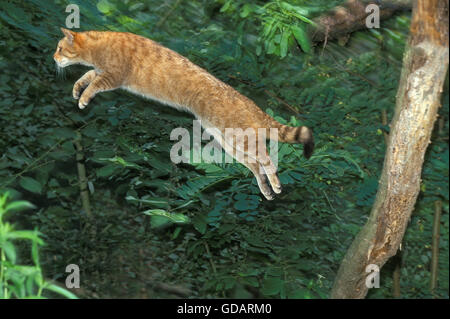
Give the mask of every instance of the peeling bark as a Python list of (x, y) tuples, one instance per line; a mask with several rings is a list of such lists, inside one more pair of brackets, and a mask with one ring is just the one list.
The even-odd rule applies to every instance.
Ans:
[(420, 190), (421, 174), (424, 157), (431, 135), (440, 105), (440, 98), (448, 67), (449, 52), (448, 43), (448, 0), (416, 0), (413, 5), (413, 18), (411, 23), (409, 40), (404, 56), (402, 73), (397, 94), (395, 114), (392, 120), (384, 164), (374, 205), (368, 221), (353, 242), (340, 266), (331, 294), (331, 298), (364, 298), (368, 290), (365, 283), (367, 275), (365, 271), (367, 265), (374, 264), (381, 268), (389, 258), (395, 255), (400, 245)]

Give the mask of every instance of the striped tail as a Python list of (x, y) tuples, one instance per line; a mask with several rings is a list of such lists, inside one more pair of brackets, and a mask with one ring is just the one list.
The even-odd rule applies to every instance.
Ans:
[(284, 125), (276, 121), (274, 127), (278, 128), (278, 141), (288, 143), (300, 143), (304, 145), (303, 154), (308, 159), (310, 158), (314, 150), (314, 140), (313, 133), (311, 129), (305, 126), (296, 127), (292, 127)]

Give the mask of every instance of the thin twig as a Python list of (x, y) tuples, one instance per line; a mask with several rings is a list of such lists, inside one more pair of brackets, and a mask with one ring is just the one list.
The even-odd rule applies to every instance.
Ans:
[(326, 47), (328, 41), (329, 27), (328, 25), (326, 26), (325, 37), (321, 53), (321, 57), (322, 56)]
[[(383, 127), (388, 125), (387, 114), (386, 110), (384, 109), (382, 109), (381, 112), (381, 117)], [(387, 147), (389, 139), (389, 134), (387, 132), (383, 131), (384, 139), (385, 139), (385, 143), (386, 147)]]
[(266, 89), (264, 89), (264, 92), (268, 95), (276, 99), (277, 101), (286, 106), (293, 112), (298, 115), (300, 112), (297, 110), (292, 106), (288, 103), (277, 96), (272, 92)]
[(67, 140), (65, 139), (63, 139), (61, 140), (50, 147), (46, 152), (36, 159), (24, 169), (20, 172), (16, 174), (9, 180), (0, 186), (4, 187), (8, 185), (12, 182), (18, 177), (19, 177), (30, 170), (33, 165), (38, 162), (49, 154), (55, 147), (60, 145), (63, 142)]
[(324, 194), (327, 201), (330, 206), (330, 208), (334, 211), (332, 212), (336, 212), (335, 208), (334, 208), (329, 199), (325, 191), (323, 191)]
[(160, 282), (155, 282), (157, 281), (148, 283), (153, 289), (161, 290), (184, 298), (188, 297), (192, 295), (192, 293), (190, 289), (185, 287), (172, 285), (166, 283)]
[(445, 119), (444, 115), (440, 115), (439, 117), (438, 124), (438, 133), (440, 136), (444, 135), (445, 131)]
[(367, 82), (373, 86), (377, 88), (381, 88), (380, 87), (378, 84), (371, 80), (361, 75), (350, 70), (349, 70), (340, 64), (332, 54), (331, 56), (335, 62), (338, 69), (345, 72), (349, 73), (349, 74), (357, 77)]
[(395, 268), (393, 274), (393, 289), (392, 293), (394, 298), (400, 298), (401, 296), (401, 279), (400, 281), (401, 276), (402, 256), (402, 252), (403, 251), (399, 250), (394, 258), (395, 266)]
[(84, 155), (83, 148), (81, 142), (81, 133), (78, 131), (76, 131), (77, 136), (73, 143), (74, 143), (76, 150), (76, 158), (78, 175), (80, 192), (80, 196), (82, 201), (82, 205), (84, 210), (89, 218), (93, 217), (92, 216), (91, 206), (89, 197), (88, 186), (88, 181), (86, 175), (86, 171), (84, 163)]
[(210, 262), (214, 274), (217, 274), (217, 270), (213, 260), (212, 257), (209, 247), (209, 246), (205, 240), (204, 244), (207, 254), (207, 256)]
[(431, 267), (431, 271), (430, 290), (433, 295), (437, 286), (438, 278), (439, 256), (439, 251), (440, 229), (440, 222), (442, 211), (442, 201), (438, 200), (439, 201), (435, 201), (435, 211), (433, 223), (432, 242), (432, 250)]

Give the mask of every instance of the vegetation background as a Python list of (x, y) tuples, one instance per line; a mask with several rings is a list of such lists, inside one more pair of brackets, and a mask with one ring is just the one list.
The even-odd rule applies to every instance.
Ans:
[[(327, 298), (339, 265), (352, 240), (367, 219), (376, 192), (385, 150), (384, 134), (390, 132), (381, 115), (392, 117), (404, 46), (408, 36), (410, 13), (404, 12), (382, 22), (381, 28), (354, 32), (346, 43), (332, 41), (313, 47), (305, 35), (310, 19), (326, 12), (343, 1), (307, 0), (272, 1), (213, 0), (121, 1), (1, 1), (0, 31), (0, 194), (9, 193), (9, 201), (27, 200), (35, 206), (19, 202), (5, 217), (9, 223), (8, 230), (0, 215), (0, 246), (2, 257), (0, 287), (14, 284), (12, 297), (41, 296), (44, 279), (64, 283), (67, 264), (78, 264), (81, 270), (81, 289), (72, 291), (80, 297), (95, 298), (231, 297), (236, 298)], [(279, 145), (280, 178), (284, 186), (283, 193), (271, 202), (263, 199), (251, 174), (239, 164), (193, 164), (175, 165), (170, 162), (170, 131), (176, 127), (192, 128), (192, 116), (175, 110), (163, 111), (158, 103), (144, 100), (123, 91), (102, 93), (82, 112), (71, 97), (72, 84), (86, 71), (85, 67), (70, 67), (63, 76), (57, 76), (52, 56), (68, 13), (64, 10), (69, 3), (79, 4), (81, 13), (80, 30), (112, 30), (133, 32), (150, 38), (182, 54), (252, 99), (263, 109), (281, 122), (313, 127), (318, 148), (309, 162), (301, 156), (301, 145)], [(448, 131), (448, 77), (439, 120), (426, 156), (420, 195), (403, 242), (401, 256), (391, 260), (381, 273), (381, 288), (369, 290), (368, 298), (448, 298), (449, 268), (448, 174), (449, 164)], [(432, 226), (435, 201), (441, 201), (442, 207), (438, 287), (433, 293), (429, 290)], [(84, 154), (92, 216), (82, 207), (76, 157)], [(39, 229), (27, 235), (33, 244), (10, 235), (12, 224), (15, 229)], [(393, 293), (393, 274), (396, 267), (400, 272), (400, 295)], [(55, 285), (44, 296), (54, 297)], [(27, 265), (39, 265), (32, 272)], [(36, 246), (41, 246), (39, 259)], [(84, 149), (74, 147), (74, 141)]]

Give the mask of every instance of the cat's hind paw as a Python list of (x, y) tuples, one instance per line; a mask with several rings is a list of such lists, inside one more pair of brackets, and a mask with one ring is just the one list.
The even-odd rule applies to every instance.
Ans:
[(275, 199), (274, 193), (270, 192), (265, 192), (267, 193), (263, 193), (264, 197), (268, 200), (270, 201)]
[(272, 200), (276, 197), (273, 195), (275, 195), (268, 184), (265, 182), (259, 185), (259, 187), (261, 192), (267, 200)]

